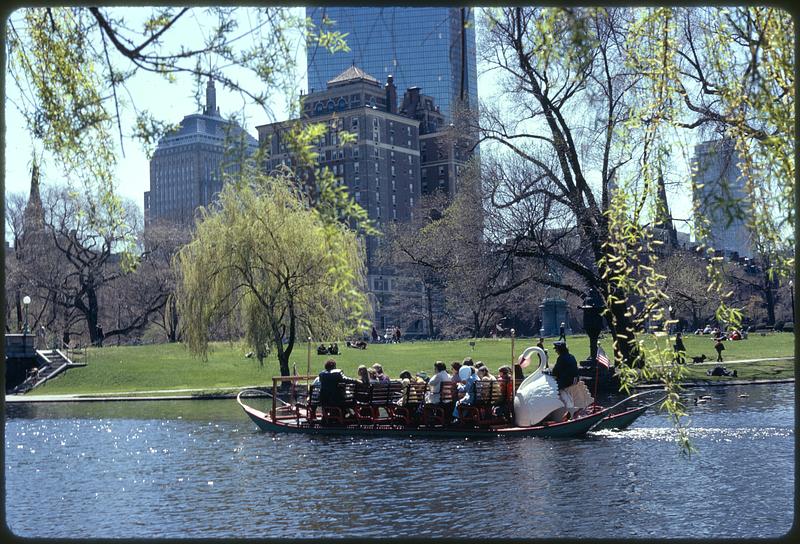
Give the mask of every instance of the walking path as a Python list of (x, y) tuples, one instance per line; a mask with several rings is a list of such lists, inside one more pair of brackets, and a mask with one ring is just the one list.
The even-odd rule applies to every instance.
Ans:
[[(86, 402), (109, 401), (143, 401), (166, 400), (201, 400), (235, 398), (239, 391), (245, 389), (265, 389), (264, 384), (236, 387), (234, 392), (224, 392), (206, 393), (210, 388), (194, 389), (167, 389), (132, 392), (121, 392), (98, 394), (23, 395), (5, 395), (6, 403), (59, 402)], [(172, 395), (161, 393), (177, 393)]]

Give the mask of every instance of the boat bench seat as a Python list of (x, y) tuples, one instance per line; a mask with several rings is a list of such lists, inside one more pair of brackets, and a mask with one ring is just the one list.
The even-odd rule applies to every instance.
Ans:
[(457, 382), (442, 382), (440, 392), (440, 400), (438, 404), (426, 403), (423, 408), (422, 419), (422, 423), (427, 426), (443, 426), (447, 424), (451, 421), (453, 408), (453, 404), (457, 399)]
[(505, 405), (508, 401), (507, 394), (507, 388), (503, 386), (502, 382), (496, 381), (478, 381), (475, 383), (476, 393), (473, 405), (463, 405), (459, 406), (459, 420), (461, 425), (485, 426), (504, 422), (505, 420), (494, 415), (494, 408)]
[[(391, 381), (370, 384), (369, 386), (358, 384), (356, 388), (354, 411), (357, 419), (359, 423), (379, 423), (392, 421), (393, 417), (393, 412), (397, 402), (402, 396), (403, 383), (399, 381)], [(382, 407), (386, 413), (386, 416), (382, 418), (380, 410)]]
[(405, 390), (402, 392), (406, 402), (401, 406), (392, 407), (394, 422), (402, 425), (409, 426), (416, 422), (416, 416), (419, 406), (424, 404), (428, 387), (426, 382), (411, 382), (405, 386)]
[[(305, 409), (307, 414), (306, 418), (309, 423), (315, 423), (318, 421), (324, 424), (328, 424), (332, 423), (345, 425), (348, 409), (355, 406), (356, 390), (356, 384), (352, 383), (343, 383), (338, 386), (343, 389), (344, 402), (343, 406), (338, 406), (324, 407), (320, 405), (320, 384), (315, 384), (311, 385), (307, 398), (307, 403), (301, 403), (299, 402), (295, 404), (298, 417), (299, 417), (299, 409)], [(322, 417), (318, 419), (317, 414), (318, 407), (322, 409)]]

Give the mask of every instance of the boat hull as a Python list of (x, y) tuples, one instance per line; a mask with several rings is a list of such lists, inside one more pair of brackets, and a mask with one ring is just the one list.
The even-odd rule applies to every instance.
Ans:
[(592, 430), (615, 430), (620, 431), (625, 429), (630, 426), (633, 422), (647, 410), (648, 406), (642, 406), (627, 411), (616, 414), (613, 414), (601, 420)]
[(247, 415), (262, 431), (281, 433), (324, 435), (403, 437), (422, 436), (426, 437), (457, 438), (471, 437), (478, 438), (490, 438), (502, 436), (529, 437), (570, 438), (583, 436), (608, 415), (608, 410), (603, 410), (591, 415), (569, 421), (529, 427), (502, 426), (473, 428), (456, 426), (444, 427), (405, 426), (386, 424), (364, 425), (307, 425), (302, 418), (299, 425), (296, 420), (273, 421), (270, 414), (258, 410), (244, 403), (240, 394), (237, 400)]

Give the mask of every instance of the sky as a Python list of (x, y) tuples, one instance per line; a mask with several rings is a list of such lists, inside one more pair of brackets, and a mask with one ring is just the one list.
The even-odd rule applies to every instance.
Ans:
[[(188, 77), (179, 77), (176, 83), (169, 83), (159, 76), (141, 72), (129, 83), (129, 91), (137, 109), (148, 109), (158, 118), (171, 123), (178, 123), (184, 116), (201, 111), (195, 102), (193, 81)], [(6, 77), (5, 123), (5, 194), (21, 192), (27, 196), (29, 191), (32, 144), (21, 115), (10, 101), (19, 96)], [(123, 140), (124, 156), (117, 136), (118, 166), (117, 170), (119, 195), (134, 201), (142, 209), (144, 192), (149, 190), (149, 162), (140, 143), (129, 138)], [(257, 138), (256, 126), (286, 118), (286, 109), (280, 100), (273, 101), (274, 119), (258, 108), (247, 104), (242, 97), (217, 85), (217, 103), (223, 116), (237, 114), (245, 119), (245, 130)], [(670, 195), (670, 205), (674, 217), (690, 217), (691, 202), (687, 183), (676, 184)], [(480, 100), (488, 100), (498, 92), (495, 83), (495, 73), (486, 73), (479, 61), (478, 92)], [(195, 19), (176, 29), (171, 38), (181, 44), (189, 43), (202, 22)], [(42, 184), (55, 185), (61, 183), (58, 165), (46, 156), (42, 169)], [(297, 81), (298, 89), (305, 89), (305, 50), (299, 42), (295, 48), (298, 67)], [(677, 178), (686, 178), (688, 174), (688, 157), (677, 155), (675, 171)], [(114, 13), (124, 13), (128, 22), (135, 21), (137, 16), (136, 8), (122, 8)], [(243, 9), (240, 24), (242, 28), (248, 28), (247, 12)], [(686, 224), (677, 224), (678, 230), (687, 231)], [(129, 116), (125, 121), (131, 126), (133, 117)], [(250, 85), (259, 85), (254, 78)], [(688, 189), (681, 191), (679, 185)]]

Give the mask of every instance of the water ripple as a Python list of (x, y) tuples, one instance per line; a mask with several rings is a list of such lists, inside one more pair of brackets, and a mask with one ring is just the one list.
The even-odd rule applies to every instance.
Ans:
[[(15, 534), (26, 537), (63, 538), (242, 538), (267, 535), (273, 538), (319, 538), (333, 535), (353, 537), (453, 538), (483, 535), (489, 519), (496, 538), (550, 538), (566, 536), (613, 538), (759, 537), (780, 536), (793, 524), (794, 454), (794, 412), (780, 407), (793, 406), (794, 386), (753, 387), (747, 400), (712, 392), (712, 403), (692, 408), (689, 435), (700, 453), (689, 457), (679, 454), (675, 433), (663, 415), (648, 413), (626, 432), (603, 431), (579, 440), (516, 439), (507, 437), (485, 440), (443, 440), (336, 437), (279, 436), (258, 432), (231, 401), (78, 406), (52, 406), (9, 411), (5, 436), (8, 525)], [(470, 497), (474, 515), (461, 515), (462, 497)], [(28, 515), (32, 511), (48, 511), (48, 517)], [(748, 508), (740, 508), (745, 496)]]

